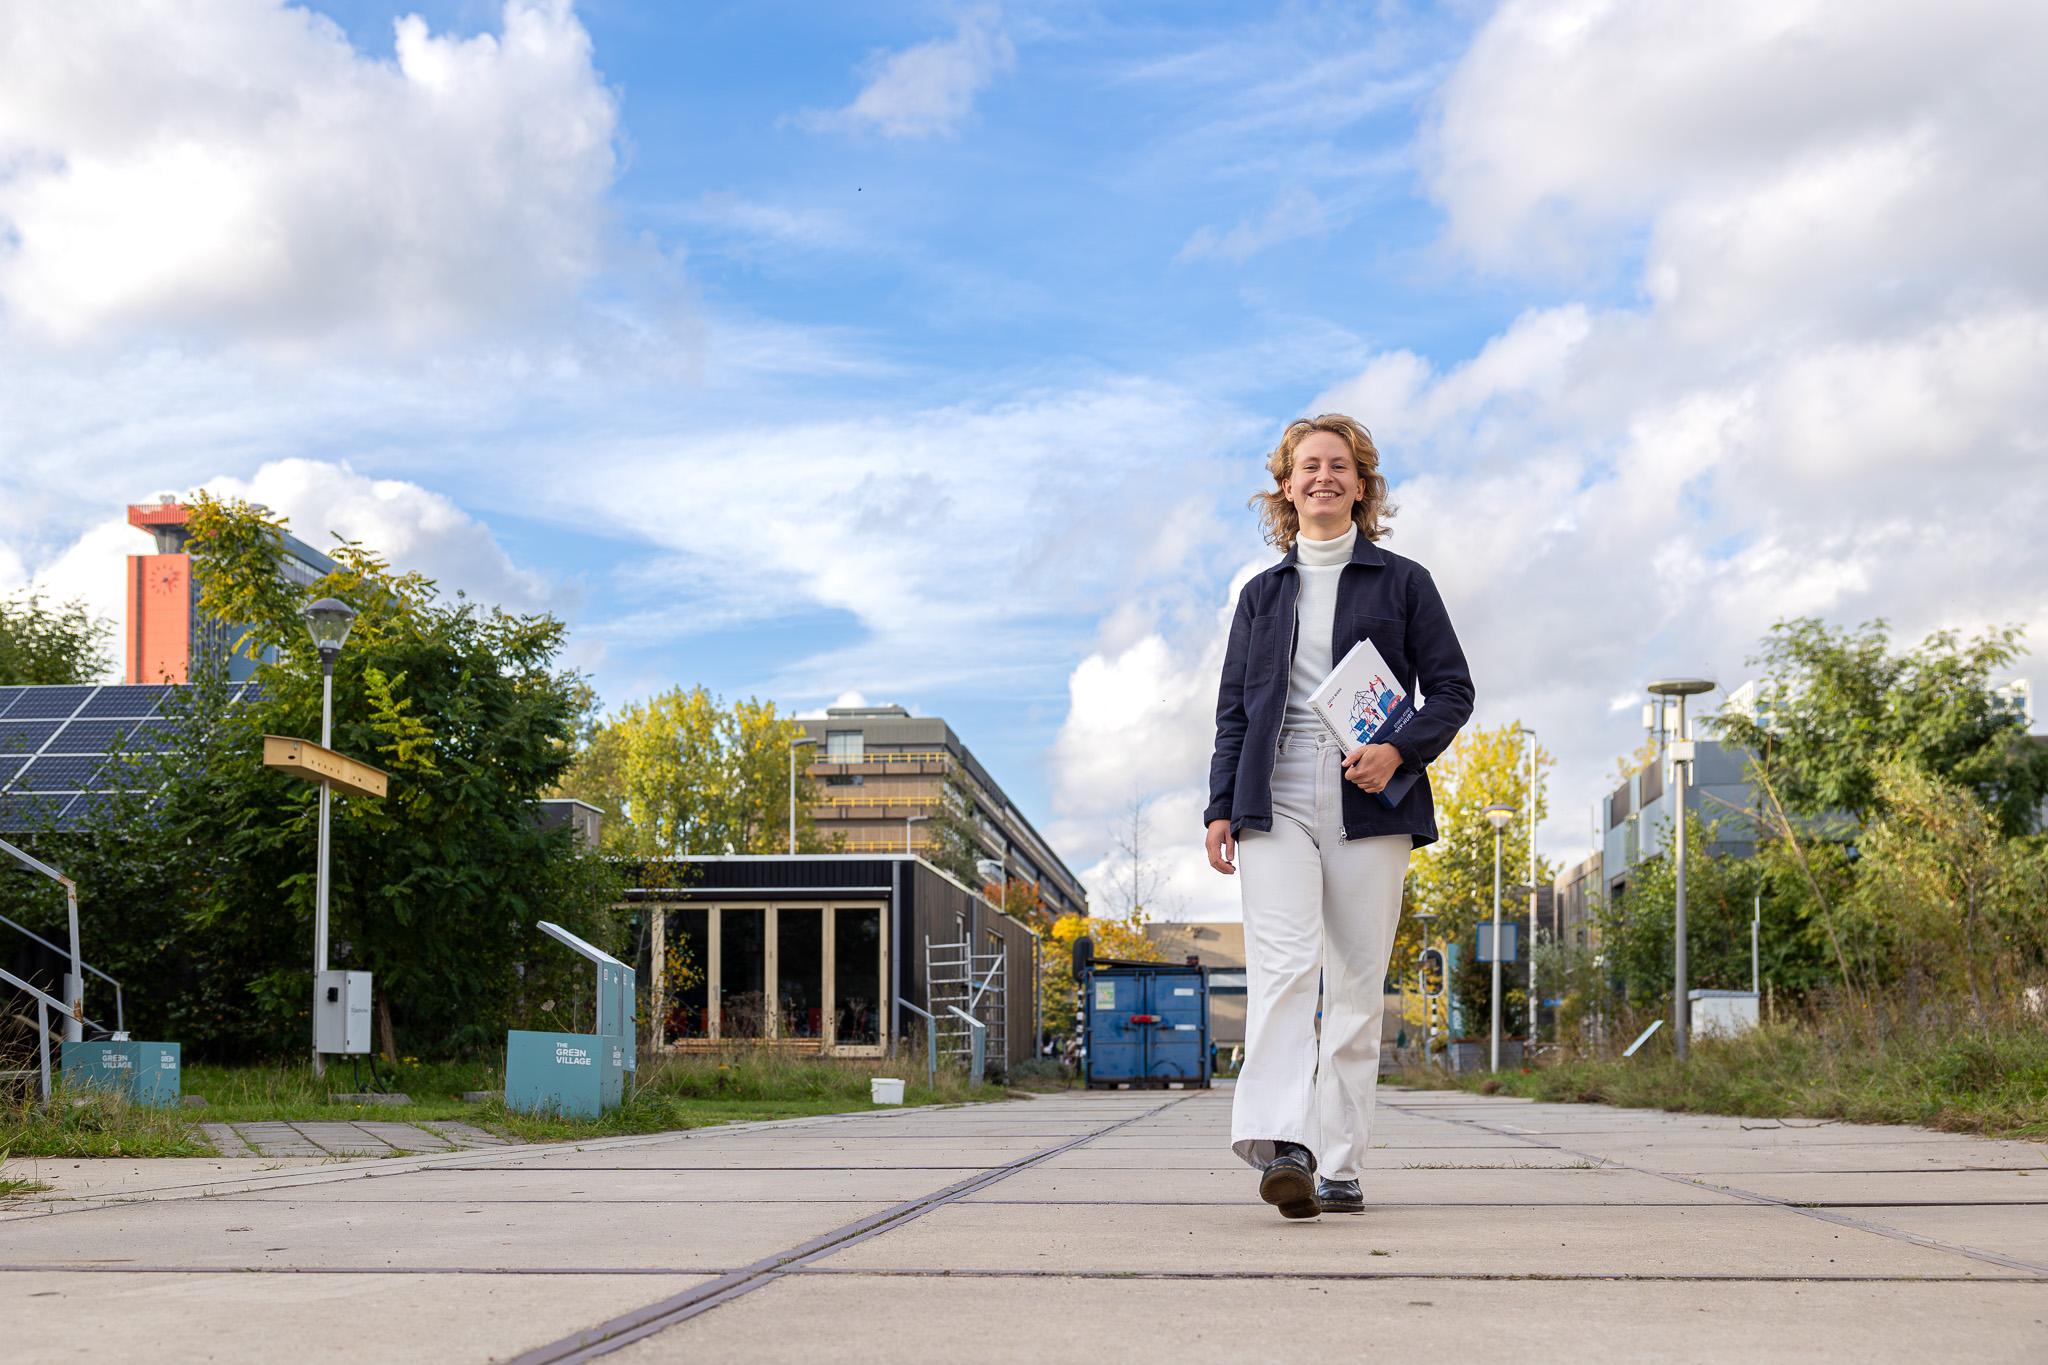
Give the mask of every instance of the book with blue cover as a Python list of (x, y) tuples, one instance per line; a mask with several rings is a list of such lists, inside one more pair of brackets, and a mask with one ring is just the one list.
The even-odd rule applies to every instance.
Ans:
[[(1343, 746), (1346, 754), (1367, 743), (1391, 743), (1417, 713), (1405, 688), (1401, 687), (1370, 638), (1359, 640), (1310, 695), (1310, 706), (1326, 729)], [(1383, 790), (1374, 794), (1388, 808), (1399, 806), (1421, 774), (1398, 769)]]

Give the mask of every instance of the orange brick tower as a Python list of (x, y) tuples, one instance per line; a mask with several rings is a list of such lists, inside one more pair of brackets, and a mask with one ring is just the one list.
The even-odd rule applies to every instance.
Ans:
[(124, 681), (131, 684), (189, 681), (197, 605), (189, 552), (185, 552), (188, 512), (185, 506), (168, 498), (154, 504), (129, 505), (128, 523), (155, 535), (157, 553), (128, 556), (126, 658)]

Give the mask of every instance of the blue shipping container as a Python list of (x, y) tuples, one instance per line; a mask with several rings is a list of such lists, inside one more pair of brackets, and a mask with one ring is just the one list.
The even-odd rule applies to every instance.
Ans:
[(1207, 970), (1196, 964), (1091, 963), (1083, 980), (1084, 1081), (1089, 1087), (1162, 1087), (1173, 1084), (1208, 1087), (1211, 1077)]

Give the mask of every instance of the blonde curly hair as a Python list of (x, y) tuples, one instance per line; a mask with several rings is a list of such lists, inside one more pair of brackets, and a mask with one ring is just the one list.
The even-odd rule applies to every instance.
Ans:
[(1379, 471), (1379, 454), (1367, 427), (1345, 414), (1327, 413), (1290, 422), (1265, 464), (1274, 481), (1274, 489), (1253, 494), (1248, 503), (1257, 510), (1265, 540), (1284, 551), (1292, 548), (1300, 532), (1299, 513), (1284, 491), (1293, 473), (1294, 454), (1301, 442), (1315, 432), (1327, 432), (1343, 438), (1354, 459), (1365, 496), (1353, 505), (1353, 519), (1362, 538), (1377, 542), (1391, 533), (1383, 522), (1398, 510), (1388, 500), (1388, 485)]

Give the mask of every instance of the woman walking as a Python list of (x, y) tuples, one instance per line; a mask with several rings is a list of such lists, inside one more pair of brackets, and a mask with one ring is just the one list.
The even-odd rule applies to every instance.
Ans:
[[(1391, 509), (1370, 432), (1347, 416), (1327, 414), (1290, 423), (1266, 464), (1274, 486), (1253, 496), (1268, 541), (1285, 552), (1279, 563), (1251, 578), (1239, 595), (1222, 671), (1206, 824), (1207, 860), (1223, 875), (1240, 871), (1248, 973), (1247, 1050), (1233, 1099), (1232, 1149), (1260, 1172), (1260, 1195), (1288, 1219), (1364, 1209), (1358, 1174), (1367, 1144), (1379, 1058), (1382, 1000), (1409, 853), (1438, 837), (1426, 768), (1449, 744), (1472, 711), (1473, 689), (1463, 654), (1431, 576), (1419, 564), (1378, 548)], [(1307, 700), (1338, 660), (1360, 639), (1370, 639), (1399, 683), (1422, 705), (1392, 744), (1369, 743), (1347, 751), (1322, 728)], [(1399, 771), (1421, 777), (1391, 808), (1377, 795)]]

